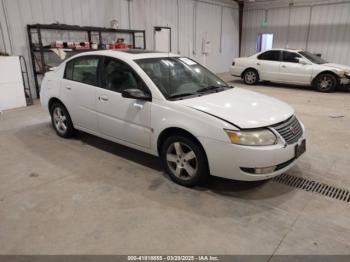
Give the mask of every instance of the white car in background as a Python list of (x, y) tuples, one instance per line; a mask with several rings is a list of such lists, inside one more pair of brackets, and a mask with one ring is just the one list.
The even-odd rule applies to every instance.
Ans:
[(202, 181), (210, 174), (231, 179), (251, 181), (268, 179), (283, 173), (294, 165), (297, 159), (305, 150), (304, 127), (294, 114), (294, 110), (288, 105), (273, 98), (242, 89), (231, 87), (207, 69), (191, 59), (172, 54), (148, 52), (143, 50), (133, 50), (115, 51), (110, 50), (89, 52), (77, 55), (64, 62), (53, 71), (46, 74), (43, 80), (41, 90), (41, 105), (50, 112), (53, 126), (59, 136), (67, 138), (72, 136), (77, 129), (160, 157), (166, 171), (175, 182), (187, 186), (192, 186)]
[(231, 74), (242, 78), (246, 84), (251, 85), (258, 83), (258, 81), (268, 81), (282, 83), (286, 83), (302, 85), (311, 85), (321, 92), (329, 92), (333, 91), (341, 84), (349, 84), (350, 80), (350, 67), (337, 64), (329, 63), (320, 57), (309, 52), (301, 50), (281, 49), (272, 49), (251, 56), (234, 59), (231, 69)]

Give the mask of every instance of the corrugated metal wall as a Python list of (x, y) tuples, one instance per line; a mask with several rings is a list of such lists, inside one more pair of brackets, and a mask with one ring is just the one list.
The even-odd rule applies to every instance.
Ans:
[[(30, 0), (26, 1), (16, 0), (0, 0), (0, 21), (1, 29), (5, 39), (0, 39), (0, 48), (14, 55), (24, 55), (30, 67), (28, 42), (25, 25), (36, 23), (51, 23), (55, 22), (87, 26), (99, 26), (108, 27), (111, 19), (118, 19), (121, 28), (146, 29), (146, 42), (148, 50), (153, 48), (154, 32), (154, 26), (169, 26), (172, 30), (172, 52), (189, 56), (200, 62), (205, 62), (207, 66), (216, 72), (224, 72), (228, 70), (233, 58), (238, 56), (238, 10), (235, 4), (230, 0), (118, 0)], [(49, 42), (56, 39), (82, 41), (85, 36), (74, 33), (64, 34), (54, 32), (43, 41)], [(205, 59), (201, 52), (202, 38), (207, 35), (212, 44), (212, 51)], [(127, 16), (130, 10), (131, 17)]]
[[(262, 3), (256, 5), (250, 4), (244, 14), (244, 21), (242, 49), (242, 56), (247, 56), (256, 53), (256, 38), (258, 33), (274, 33), (274, 47), (283, 47), (299, 49), (306, 49), (314, 53), (321, 53), (324, 58), (330, 61), (343, 64), (350, 65), (350, 1), (329, 1), (325, 2), (309, 1), (302, 1), (298, 0), (294, 6), (278, 6), (275, 1), (273, 8), (262, 9)], [(265, 18), (266, 15), (268, 26), (264, 28), (260, 25)]]
[(267, 13), (267, 11), (258, 9), (256, 10), (250, 10), (244, 11), (243, 17), (243, 21), (242, 44), (242, 48), (241, 52), (242, 56), (247, 56), (255, 53), (256, 51), (256, 40), (258, 33), (263, 32), (262, 28), (261, 27), (261, 22), (264, 21)]

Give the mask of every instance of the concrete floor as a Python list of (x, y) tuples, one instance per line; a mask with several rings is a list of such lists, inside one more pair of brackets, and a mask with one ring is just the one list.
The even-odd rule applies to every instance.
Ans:
[[(50, 125), (48, 114), (37, 105), (28, 108), (6, 111), (0, 118), (0, 254), (268, 254), (350, 254), (350, 203), (345, 203), (272, 182), (247, 183), (211, 178), (207, 186), (190, 189), (179, 186), (170, 181), (161, 171), (158, 159), (107, 141), (81, 133), (73, 140), (65, 140), (57, 137)], [(304, 88), (271, 84), (262, 84), (258, 86), (245, 88), (273, 96), (291, 104), (307, 128), (308, 151), (289, 173), (303, 176), (344, 188), (350, 189), (350, 94), (343, 92), (324, 94)], [(223, 75), (236, 86), (244, 86), (241, 80)], [(342, 115), (342, 118), (332, 118), (331, 115)]]

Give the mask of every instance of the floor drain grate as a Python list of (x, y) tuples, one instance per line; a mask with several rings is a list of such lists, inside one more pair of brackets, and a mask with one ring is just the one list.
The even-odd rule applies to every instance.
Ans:
[(313, 192), (334, 199), (346, 202), (350, 202), (350, 191), (332, 186), (319, 182), (301, 177), (294, 176), (286, 174), (284, 174), (274, 178), (273, 181), (304, 190), (309, 192)]

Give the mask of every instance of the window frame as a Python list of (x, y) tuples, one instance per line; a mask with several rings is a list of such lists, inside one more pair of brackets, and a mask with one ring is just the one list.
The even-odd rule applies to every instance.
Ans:
[(290, 63), (297, 64), (300, 62), (294, 62), (286, 61), (282, 60), (284, 59), (284, 53), (288, 53), (295, 54), (297, 56), (299, 56), (299, 58), (303, 58), (302, 55), (301, 56), (298, 52), (294, 52), (283, 50), (282, 53), (282, 58), (281, 62), (286, 63)]
[[(262, 61), (277, 62), (281, 62), (282, 60), (282, 52), (284, 51), (280, 50), (268, 50), (264, 52), (259, 54), (257, 57), (257, 59)], [(279, 52), (279, 60), (270, 60), (258, 58), (261, 56), (269, 52)]]
[[(83, 55), (85, 56), (80, 56), (72, 59), (66, 62), (65, 67), (63, 78), (63, 79), (71, 81), (88, 85), (92, 86), (99, 87), (101, 86), (100, 75), (101, 57), (102, 56), (96, 55)], [(98, 59), (98, 63), (96, 71), (96, 85), (89, 84), (81, 81), (79, 81), (72, 79), (67, 78), (67, 71), (68, 67), (72, 62), (74, 68), (74, 63), (80, 60), (84, 59), (88, 59), (89, 58), (96, 58)], [(73, 77), (73, 74), (74, 70), (73, 70), (72, 75)]]
[(120, 59), (114, 57), (108, 56), (102, 56), (100, 57), (99, 72), (99, 87), (102, 89), (109, 90), (109, 91), (121, 94), (122, 92), (115, 91), (105, 87), (102, 84), (102, 78), (104, 67), (105, 69), (104, 63), (105, 59), (111, 59), (116, 61), (127, 66), (132, 70), (130, 71), (136, 75), (136, 76), (140, 78), (141, 81), (146, 89), (147, 93), (151, 96), (152, 99), (152, 93), (148, 86), (145, 82), (144, 80), (136, 71), (130, 64)]

